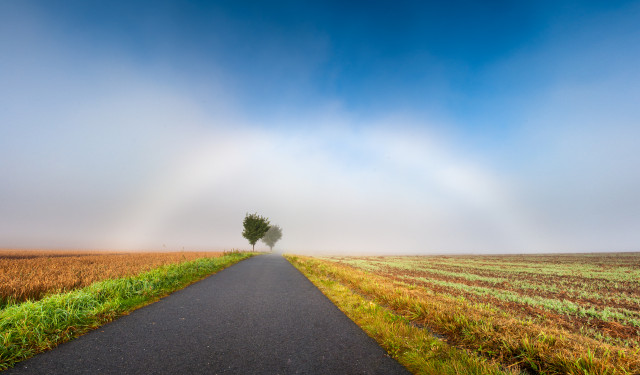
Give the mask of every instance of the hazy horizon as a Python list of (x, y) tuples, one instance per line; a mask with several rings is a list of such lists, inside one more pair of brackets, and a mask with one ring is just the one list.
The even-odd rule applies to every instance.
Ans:
[(60, 3), (25, 0), (0, 3), (0, 248), (161, 249), (251, 249), (241, 234), (244, 214), (257, 212), (282, 227), (283, 236), (276, 249), (287, 252), (418, 254), (640, 251), (640, 104), (640, 3), (634, 1), (493, 3), (462, 1), (452, 3), (404, 2), (367, 4), (356, 2), (144, 2), (71, 1)]

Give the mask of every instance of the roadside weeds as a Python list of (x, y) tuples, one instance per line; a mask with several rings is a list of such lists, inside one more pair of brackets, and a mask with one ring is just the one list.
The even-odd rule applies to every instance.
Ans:
[(428, 331), (413, 324), (410, 319), (397, 314), (372, 300), (366, 298), (318, 270), (319, 264), (307, 258), (285, 255), (287, 259), (315, 285), (351, 319), (373, 338), (395, 359), (413, 373), (419, 374), (522, 374), (518, 368), (505, 368), (498, 362), (485, 358), (467, 350), (451, 346)]
[[(287, 256), (288, 260), (312, 281), (353, 320), (372, 336), (395, 358), (413, 372), (426, 374), (447, 373), (514, 373), (521, 371), (537, 374), (627, 374), (640, 373), (639, 353), (632, 350), (614, 350), (611, 346), (586, 338), (575, 337), (568, 332), (524, 322), (468, 301), (435, 293), (427, 295), (408, 284), (401, 283), (346, 265), (308, 257)], [(404, 335), (407, 331), (395, 332), (397, 324), (409, 325), (410, 321), (425, 326), (437, 333), (447, 337), (444, 349), (432, 350), (436, 346), (426, 339), (419, 339), (414, 343)], [(422, 332), (436, 340), (427, 330), (415, 327), (414, 337), (419, 337)], [(382, 305), (391, 310), (386, 317), (375, 309), (383, 309)]]

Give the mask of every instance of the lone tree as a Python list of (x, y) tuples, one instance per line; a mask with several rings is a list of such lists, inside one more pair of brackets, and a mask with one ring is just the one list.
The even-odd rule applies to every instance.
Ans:
[(273, 248), (276, 242), (280, 241), (279, 240), (282, 236), (282, 229), (277, 225), (272, 225), (264, 235), (262, 238), (262, 240), (265, 244), (269, 246), (271, 251), (273, 251)]
[(243, 223), (244, 229), (241, 235), (246, 238), (252, 246), (253, 251), (255, 248), (255, 243), (264, 236), (270, 227), (268, 219), (261, 216), (256, 213), (252, 214), (247, 213), (244, 219)]

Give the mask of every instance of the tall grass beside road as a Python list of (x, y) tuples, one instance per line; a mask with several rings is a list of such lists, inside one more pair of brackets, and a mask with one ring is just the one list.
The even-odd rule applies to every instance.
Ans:
[(49, 295), (37, 301), (29, 301), (10, 305), (0, 310), (0, 369), (5, 369), (20, 361), (67, 341), (133, 310), (156, 300), (222, 269), (254, 255), (256, 253), (228, 253), (222, 256), (198, 259), (181, 263), (167, 265), (133, 276), (100, 281), (83, 288), (64, 293)]
[[(521, 374), (520, 369), (503, 367), (499, 362), (489, 359), (467, 350), (453, 346), (434, 336), (431, 332), (413, 324), (411, 319), (395, 312), (379, 302), (365, 296), (347, 284), (334, 277), (334, 273), (339, 271), (333, 264), (306, 257), (284, 255), (287, 259), (326, 295), (329, 299), (370, 336), (376, 340), (391, 356), (413, 373), (417, 374), (454, 375), (474, 374), (478, 375)], [(351, 275), (359, 278), (363, 275)], [(376, 284), (377, 280), (371, 282)]]

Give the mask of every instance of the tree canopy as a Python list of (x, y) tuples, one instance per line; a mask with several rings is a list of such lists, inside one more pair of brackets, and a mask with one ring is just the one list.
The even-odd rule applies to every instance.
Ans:
[(282, 229), (277, 225), (272, 225), (264, 235), (261, 240), (270, 247), (271, 251), (273, 251), (273, 248), (276, 242), (280, 241), (279, 240), (282, 236)]
[(269, 229), (270, 228), (270, 224), (268, 219), (257, 214), (258, 213), (250, 214), (247, 213), (243, 221), (243, 225), (244, 229), (242, 233), (242, 236), (247, 239), (252, 246), (253, 251), (255, 248), (255, 244), (258, 240), (262, 238)]

